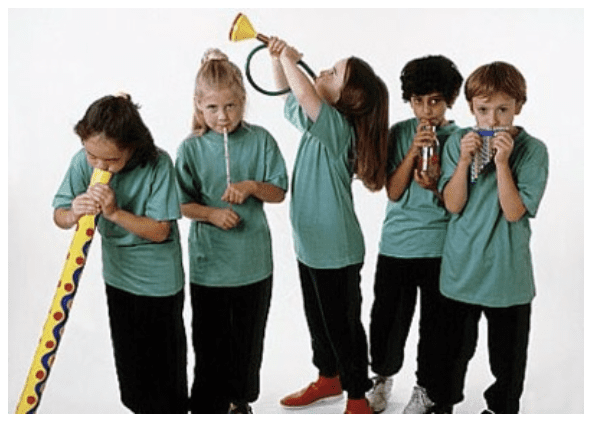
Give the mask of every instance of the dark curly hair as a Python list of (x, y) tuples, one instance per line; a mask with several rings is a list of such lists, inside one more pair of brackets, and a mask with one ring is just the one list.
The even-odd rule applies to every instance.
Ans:
[(407, 103), (413, 95), (417, 96), (426, 95), (434, 92), (438, 92), (442, 94), (449, 108), (451, 108), (455, 101), (459, 93), (463, 78), (456, 66), (451, 60), (441, 55), (421, 57), (408, 62), (402, 70), (400, 78), (402, 86), (402, 97)]
[(90, 105), (82, 119), (75, 125), (74, 130), (83, 143), (92, 136), (102, 134), (108, 138), (112, 139), (120, 150), (133, 150), (133, 158), (138, 164), (143, 165), (157, 157), (158, 153), (152, 135), (139, 114), (139, 106), (132, 102), (130, 95), (126, 94), (120, 94), (115, 96), (111, 95), (105, 96), (97, 100)]

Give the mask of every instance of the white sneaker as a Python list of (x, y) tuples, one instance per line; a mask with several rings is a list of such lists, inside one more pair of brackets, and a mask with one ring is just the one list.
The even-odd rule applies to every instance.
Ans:
[(367, 397), (369, 401), (371, 407), (374, 413), (381, 413), (386, 409), (388, 400), (390, 396), (393, 383), (392, 377), (386, 377), (378, 375), (372, 378), (373, 383), (373, 387), (371, 391)]
[(432, 409), (435, 405), (429, 398), (425, 389), (425, 388), (419, 386), (415, 386), (410, 400), (403, 412), (405, 414), (425, 414), (430, 413)]

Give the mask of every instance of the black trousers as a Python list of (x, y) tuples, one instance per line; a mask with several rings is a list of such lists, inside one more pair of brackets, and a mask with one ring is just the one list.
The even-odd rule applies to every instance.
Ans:
[(370, 345), (371, 367), (376, 374), (384, 376), (391, 376), (399, 372), (403, 364), (405, 347), (417, 303), (417, 292), (420, 291), (419, 341), (417, 348), (417, 385), (427, 388), (441, 381), (441, 361), (443, 351), (437, 346), (439, 339), (444, 333), (439, 328), (440, 308), (444, 299), (439, 290), (439, 279), (441, 258), (427, 258), (403, 259), (379, 255), (377, 263), (374, 288), (374, 302), (372, 306), (370, 329)]
[(116, 368), (122, 401), (125, 406), (135, 413), (188, 413), (187, 373), (187, 352), (186, 337), (182, 315), (184, 300), (184, 290), (173, 296), (161, 297), (138, 296), (107, 285), (106, 289), (111, 333)]
[(262, 281), (241, 287), (208, 287), (191, 284), (192, 320), (192, 336), (195, 355), (194, 382), (191, 390), (190, 409), (192, 413), (205, 413), (214, 414), (227, 413), (230, 403), (248, 403), (256, 401), (260, 392), (260, 371), (262, 360), (265, 331), (271, 298), (272, 284), (272, 276)]
[(454, 404), (463, 401), (464, 382), (468, 364), (475, 352), (478, 339), (478, 325), (482, 315), (486, 316), (488, 331), (488, 348), (490, 368), (495, 380), (484, 393), (488, 408), (496, 413), (518, 413), (525, 376), (530, 325), (531, 305), (527, 304), (502, 308), (491, 308), (445, 299), (444, 314), (442, 329), (447, 330), (448, 338), (443, 347), (445, 351), (443, 363), (449, 376), (444, 378), (444, 382), (428, 390), (429, 397), (437, 403)]
[(322, 376), (331, 377), (339, 374), (343, 388), (348, 392), (349, 398), (363, 398), (366, 391), (370, 389), (372, 384), (368, 376), (367, 338), (361, 320), (361, 309), (360, 272), (362, 264), (354, 265), (339, 269), (315, 269), (298, 262), (306, 317), (311, 338), (313, 353), (313, 362)]

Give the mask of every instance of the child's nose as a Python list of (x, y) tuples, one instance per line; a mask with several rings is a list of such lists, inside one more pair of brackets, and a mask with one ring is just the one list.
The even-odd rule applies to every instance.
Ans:
[(430, 116), (431, 115), (432, 109), (429, 103), (423, 103), (423, 112), (426, 116)]
[(95, 167), (101, 170), (106, 171), (108, 170), (108, 164), (106, 161), (102, 160), (97, 160)]

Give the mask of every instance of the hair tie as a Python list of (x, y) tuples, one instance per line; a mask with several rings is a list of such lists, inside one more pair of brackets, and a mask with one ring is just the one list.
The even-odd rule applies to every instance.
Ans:
[(207, 50), (206, 50), (201, 61), (201, 65), (202, 65), (209, 61), (214, 60), (223, 60), (227, 61), (229, 60), (227, 55), (220, 50), (216, 48), (211, 48)]

